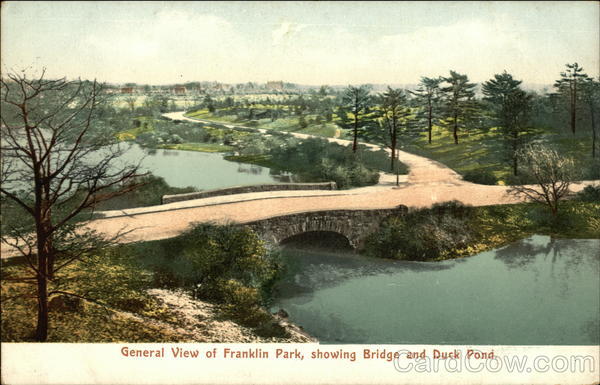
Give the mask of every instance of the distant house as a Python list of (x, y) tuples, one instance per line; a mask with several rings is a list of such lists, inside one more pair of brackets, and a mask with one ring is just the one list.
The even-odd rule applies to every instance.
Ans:
[(135, 90), (134, 91), (134, 87), (122, 87), (120, 91), (121, 91), (121, 94), (133, 94)]
[(266, 84), (266, 88), (269, 90), (280, 91), (282, 91), (284, 87), (282, 81), (268, 81)]
[(186, 87), (184, 86), (175, 86), (173, 89), (173, 93), (178, 95), (182, 95), (186, 94)]

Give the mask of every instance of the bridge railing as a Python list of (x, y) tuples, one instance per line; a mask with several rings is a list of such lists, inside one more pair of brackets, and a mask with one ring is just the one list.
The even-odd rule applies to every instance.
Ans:
[(221, 189), (204, 190), (202, 191), (182, 194), (166, 195), (162, 196), (161, 203), (164, 204), (189, 200), (200, 199), (211, 197), (238, 194), (257, 192), (282, 191), (301, 190), (337, 190), (337, 184), (334, 182), (324, 182), (322, 183), (292, 183), (270, 184), (265, 184), (237, 186)]

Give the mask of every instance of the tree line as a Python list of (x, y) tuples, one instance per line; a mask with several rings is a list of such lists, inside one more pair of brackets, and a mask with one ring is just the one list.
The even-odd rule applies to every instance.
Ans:
[[(532, 114), (540, 95), (522, 89), (522, 81), (516, 79), (506, 71), (481, 84), (482, 98), (476, 96), (476, 84), (469, 81), (468, 76), (451, 70), (447, 77), (422, 77), (416, 89), (410, 90), (389, 87), (385, 93), (373, 94), (369, 85), (349, 86), (344, 92), (336, 114), (340, 117), (340, 126), (351, 131), (355, 149), (359, 137), (384, 141), (395, 155), (401, 137), (426, 129), (428, 143), (433, 144), (432, 133), (435, 125), (451, 131), (454, 143), (458, 145), (464, 132), (473, 128), (484, 128), (499, 127), (514, 176), (518, 173), (518, 150), (536, 136)], [(575, 136), (580, 122), (580, 114), (588, 117), (591, 136), (591, 157), (597, 156), (598, 108), (600, 101), (600, 81), (587, 75), (577, 63), (566, 64), (566, 69), (555, 83), (553, 92), (543, 96), (550, 103), (553, 113), (567, 112), (570, 132)]]

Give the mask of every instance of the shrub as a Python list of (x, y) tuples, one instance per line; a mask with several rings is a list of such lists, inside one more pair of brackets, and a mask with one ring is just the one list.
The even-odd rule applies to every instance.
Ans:
[(581, 191), (576, 195), (576, 199), (580, 201), (587, 202), (593, 202), (600, 203), (600, 185), (588, 185)]
[(221, 307), (225, 314), (240, 323), (247, 326), (256, 327), (266, 323), (271, 320), (271, 316), (260, 305), (261, 299), (260, 291), (256, 288), (246, 286), (239, 281), (232, 279), (219, 282), (219, 290), (223, 293), (224, 305)]
[(403, 217), (393, 217), (383, 222), (379, 230), (367, 238), (366, 245), (366, 253), (379, 257), (408, 260), (421, 260), (436, 259), (447, 256), (456, 250), (467, 247), (477, 236), (476, 231), (471, 229), (471, 208), (463, 205), (458, 202), (450, 202), (442, 204), (435, 205), (430, 209), (417, 210), (409, 213)]
[(600, 158), (598, 157), (591, 161), (583, 171), (583, 178), (587, 180), (595, 180), (600, 179)]
[(205, 298), (222, 302), (227, 300), (227, 294), (223, 289), (223, 281), (235, 280), (248, 287), (258, 288), (276, 272), (277, 266), (272, 259), (263, 242), (250, 228), (231, 225), (218, 226), (211, 224), (199, 224), (181, 236), (182, 246), (181, 253), (184, 259), (189, 261), (194, 272), (192, 284), (197, 285), (199, 295)]
[(464, 180), (474, 183), (488, 185), (493, 185), (497, 184), (498, 180), (494, 174), (489, 171), (481, 169), (475, 169), (477, 170), (472, 170), (465, 173), (463, 177)]

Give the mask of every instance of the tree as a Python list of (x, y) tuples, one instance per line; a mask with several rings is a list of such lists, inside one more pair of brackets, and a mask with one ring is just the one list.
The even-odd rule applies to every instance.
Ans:
[(596, 126), (600, 119), (596, 116), (600, 110), (600, 79), (596, 80), (592, 78), (586, 78), (584, 82), (581, 83), (581, 98), (583, 103), (587, 108), (589, 113), (592, 133), (592, 157), (596, 158), (597, 138), (597, 132), (598, 130)]
[(421, 77), (421, 80), (416, 90), (410, 92), (415, 95), (420, 106), (423, 110), (426, 121), (427, 119), (428, 137), (428, 143), (432, 144), (432, 129), (434, 121), (437, 115), (436, 109), (438, 108), (441, 97), (440, 83), (445, 79), (440, 77), (436, 78)]
[(395, 160), (397, 157), (397, 142), (401, 127), (406, 126), (411, 112), (407, 105), (407, 95), (400, 89), (393, 89), (389, 86), (387, 90), (381, 97), (382, 99), (380, 114), (381, 114), (381, 122), (387, 133), (388, 142), (391, 152), (391, 170), (393, 173), (394, 169)]
[(440, 89), (445, 96), (445, 104), (449, 120), (453, 130), (454, 143), (459, 144), (458, 132), (459, 128), (469, 117), (473, 112), (475, 105), (473, 98), (475, 94), (474, 92), (475, 84), (469, 82), (467, 75), (460, 74), (454, 71), (450, 71), (450, 76), (442, 79), (449, 85)]
[(568, 108), (570, 119), (570, 127), (573, 134), (575, 134), (576, 130), (578, 103), (580, 101), (579, 88), (580, 84), (588, 77), (583, 71), (583, 68), (578, 65), (578, 63), (571, 64), (566, 64), (567, 68), (565, 72), (561, 72), (561, 78), (556, 81), (554, 85), (559, 95), (564, 97), (568, 102)]
[(104, 127), (94, 127), (98, 107), (101, 103), (101, 87), (94, 81), (46, 80), (43, 72), (39, 77), (31, 79), (24, 74), (9, 73), (1, 81), (2, 128), (1, 160), (2, 166), (0, 194), (4, 202), (13, 202), (29, 220), (4, 227), (9, 229), (1, 234), (1, 240), (23, 255), (33, 276), (18, 278), (36, 285), (35, 294), (38, 302), (36, 340), (46, 341), (48, 333), (48, 301), (54, 295), (64, 295), (84, 298), (81, 294), (67, 292), (57, 289), (49, 290), (49, 283), (55, 288), (61, 286), (58, 273), (76, 261), (107, 245), (110, 241), (75, 224), (79, 216), (93, 209), (98, 203), (133, 190), (139, 186), (137, 165), (117, 165), (125, 149), (117, 145), (114, 132)]
[(204, 104), (208, 110), (211, 113), (215, 111), (214, 101), (213, 100), (209, 94), (205, 94), (207, 95), (204, 98)]
[(501, 74), (496, 74), (493, 79), (483, 83), (483, 89), (484, 99), (490, 103), (497, 123), (501, 128), (503, 133), (504, 139), (507, 141), (514, 175), (518, 174), (518, 158), (517, 153), (520, 146), (521, 134), (527, 133), (528, 116), (531, 109), (531, 96), (520, 88), (522, 81), (516, 80), (505, 71)]
[(577, 174), (573, 159), (559, 155), (557, 151), (538, 144), (524, 146), (517, 152), (522, 166), (522, 176), (524, 181), (534, 181), (536, 185), (514, 185), (510, 188), (509, 193), (516, 196), (524, 197), (532, 201), (548, 206), (554, 217), (558, 212), (559, 202), (569, 195), (569, 187), (572, 181), (576, 179)]
[(351, 128), (353, 131), (353, 142), (352, 151), (356, 153), (358, 142), (358, 135), (359, 131), (362, 127), (361, 126), (363, 118), (369, 112), (368, 109), (371, 104), (370, 87), (366, 85), (363, 85), (358, 87), (348, 86), (343, 96), (342, 101), (343, 106), (348, 109), (352, 116), (352, 124)]
[(133, 113), (135, 109), (136, 97), (134, 96), (129, 96), (125, 98), (125, 100), (131, 111), (131, 113)]

